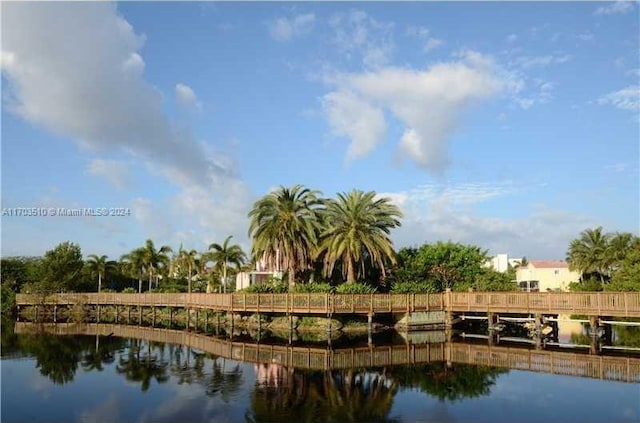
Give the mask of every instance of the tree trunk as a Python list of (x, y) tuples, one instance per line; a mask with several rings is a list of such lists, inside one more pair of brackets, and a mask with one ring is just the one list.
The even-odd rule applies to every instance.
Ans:
[(142, 291), (142, 279), (139, 275), (139, 293), (143, 292)]
[(351, 260), (347, 260), (347, 283), (354, 283), (355, 281), (355, 275), (354, 268), (353, 264)]
[(223, 265), (223, 293), (226, 293), (227, 274), (227, 267), (225, 262)]
[(102, 277), (101, 273), (99, 273), (98, 288), (98, 294), (101, 291)]
[(295, 287), (295, 270), (293, 266), (289, 266), (287, 271), (288, 275), (288, 282), (289, 288), (290, 290)]
[(192, 269), (191, 268), (191, 264), (189, 264), (188, 269), (188, 293), (191, 293), (191, 273)]
[(150, 269), (149, 274), (149, 291), (151, 291), (152, 287), (152, 269)]

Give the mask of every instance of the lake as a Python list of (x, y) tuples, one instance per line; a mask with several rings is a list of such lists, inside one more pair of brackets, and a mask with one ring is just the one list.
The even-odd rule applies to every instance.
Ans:
[[(1, 422), (398, 422), (640, 422), (640, 377), (634, 375), (630, 382), (622, 382), (632, 369), (640, 369), (640, 355), (618, 353), (613, 356), (589, 355), (587, 351), (534, 351), (531, 346), (494, 347), (487, 356), (487, 342), (466, 343), (459, 338), (451, 345), (442, 342), (438, 335), (417, 335), (409, 342), (394, 332), (375, 335), (369, 347), (366, 338), (340, 338), (329, 343), (296, 341), (294, 345), (269, 337), (257, 341), (245, 336), (231, 338), (166, 329), (100, 325), (60, 326), (56, 328), (3, 321), (1, 375)], [(427, 350), (429, 363), (377, 366), (377, 359), (403, 360), (408, 356), (424, 356)], [(506, 367), (481, 365), (458, 362), (481, 356), (500, 363), (506, 360)], [(365, 357), (372, 365), (349, 368), (345, 357)], [(442, 351), (453, 351), (453, 361), (438, 360)], [(550, 360), (553, 366), (531, 364), (532, 358)], [(632, 342), (639, 337), (637, 330), (622, 332)], [(81, 331), (83, 335), (56, 335), (62, 330)], [(157, 339), (182, 339), (184, 343), (161, 342)], [(578, 371), (583, 377), (555, 374)], [(291, 357), (278, 355), (273, 351), (288, 351)], [(595, 368), (608, 360), (615, 365)], [(219, 351), (230, 356), (217, 355), (204, 349)], [(284, 366), (288, 359), (300, 364)], [(523, 366), (540, 371), (520, 370)], [(231, 359), (241, 354), (245, 360)], [(580, 339), (580, 332), (570, 339)]]

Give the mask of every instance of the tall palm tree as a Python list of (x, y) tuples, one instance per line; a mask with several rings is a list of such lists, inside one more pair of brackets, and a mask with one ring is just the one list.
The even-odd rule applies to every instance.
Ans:
[(251, 219), (249, 233), (253, 240), (252, 253), (253, 257), (266, 260), (269, 267), (287, 271), (290, 288), (295, 285), (295, 275), (296, 271), (307, 268), (314, 257), (317, 244), (317, 237), (320, 227), (318, 216), (323, 206), (323, 201), (317, 197), (320, 192), (310, 190), (300, 185), (296, 185), (290, 188), (281, 187), (276, 191), (270, 193), (257, 201), (248, 215)]
[(575, 270), (581, 273), (581, 278), (588, 273), (598, 273), (600, 280), (604, 285), (604, 276), (607, 272), (608, 265), (609, 261), (608, 257), (609, 243), (611, 236), (602, 232), (602, 227), (598, 227), (594, 229), (587, 229), (580, 233), (580, 238), (571, 241), (567, 254), (567, 260), (571, 270)]
[(398, 207), (390, 203), (388, 198), (376, 198), (376, 193), (372, 191), (368, 192), (354, 190), (350, 192), (338, 194), (337, 200), (330, 199), (327, 203), (326, 216), (327, 227), (322, 234), (322, 241), (320, 247), (320, 251), (325, 253), (325, 274), (330, 275), (338, 261), (342, 262), (343, 275), (349, 283), (355, 282), (356, 276), (364, 275), (366, 262), (381, 270), (385, 276), (385, 262), (395, 263), (395, 256), (391, 240), (388, 236), (391, 229), (400, 225), (399, 219), (402, 215)]
[(121, 260), (130, 275), (138, 278), (139, 293), (143, 292), (142, 291), (142, 277), (145, 271), (145, 264), (144, 253), (141, 248), (137, 248), (126, 254), (121, 256)]
[(198, 252), (195, 250), (183, 250), (182, 247), (178, 253), (178, 257), (177, 259), (181, 267), (183, 266), (187, 268), (187, 279), (188, 291), (190, 294), (192, 289), (191, 287), (193, 272), (193, 268), (197, 269), (199, 263), (198, 256)]
[(246, 256), (239, 245), (235, 244), (233, 245), (229, 245), (232, 236), (228, 236), (224, 241), (222, 245), (213, 242), (209, 247), (210, 250), (214, 250), (209, 254), (210, 259), (215, 262), (217, 270), (222, 272), (223, 292), (226, 293), (227, 277), (227, 273), (228, 265), (231, 264), (237, 269), (241, 268), (246, 260)]
[(87, 265), (93, 274), (97, 274), (98, 278), (98, 291), (100, 293), (103, 279), (110, 270), (113, 270), (115, 263), (114, 261), (108, 261), (106, 255), (98, 256), (94, 254), (88, 256)]
[(153, 274), (162, 266), (168, 266), (170, 260), (168, 254), (173, 251), (170, 247), (165, 245), (156, 250), (154, 243), (151, 239), (147, 239), (144, 246), (141, 248), (144, 262), (149, 278), (149, 290), (153, 289), (152, 288)]

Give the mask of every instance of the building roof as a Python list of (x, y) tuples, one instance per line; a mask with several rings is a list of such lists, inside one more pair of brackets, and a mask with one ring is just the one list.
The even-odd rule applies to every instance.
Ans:
[(539, 268), (568, 268), (569, 266), (567, 262), (562, 260), (531, 260), (530, 262), (534, 267)]

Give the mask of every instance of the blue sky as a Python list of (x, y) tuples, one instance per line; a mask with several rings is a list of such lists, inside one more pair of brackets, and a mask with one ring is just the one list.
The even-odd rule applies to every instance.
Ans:
[(38, 255), (67, 239), (80, 244), (84, 254), (106, 254), (114, 258), (142, 244), (147, 237), (161, 244), (201, 249), (230, 235), (248, 249), (247, 212), (255, 200), (279, 185), (303, 184), (330, 196), (353, 189), (373, 190), (391, 198), (404, 211), (403, 225), (391, 234), (397, 247), (446, 240), (477, 244), (493, 252), (533, 258), (564, 258), (568, 242), (586, 228), (602, 226), (608, 231), (639, 231), (639, 152), (640, 74), (639, 13), (637, 2), (307, 3), (80, 3), (2, 4), (2, 207), (130, 208), (130, 217), (2, 217), (2, 255)]

